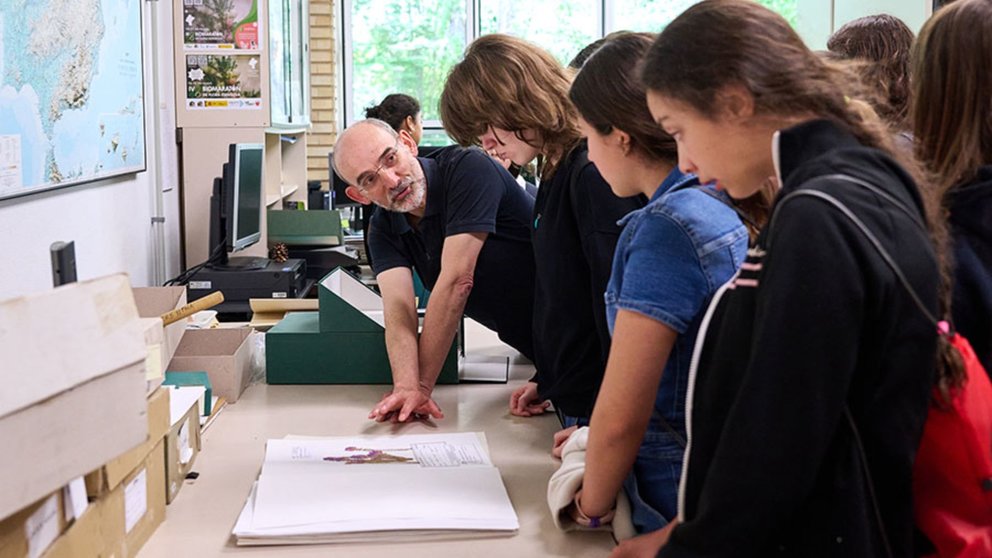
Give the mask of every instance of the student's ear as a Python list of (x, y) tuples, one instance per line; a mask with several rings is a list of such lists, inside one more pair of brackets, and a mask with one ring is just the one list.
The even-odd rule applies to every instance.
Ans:
[(721, 115), (733, 121), (738, 121), (750, 119), (754, 114), (755, 108), (755, 101), (753, 95), (742, 85), (736, 84), (726, 86), (717, 94), (717, 102)]
[(350, 185), (346, 187), (345, 192), (346, 196), (353, 201), (363, 205), (368, 205), (372, 203), (372, 200), (363, 194), (361, 190), (354, 186)]
[(631, 148), (631, 138), (629, 134), (621, 130), (614, 128), (618, 143), (622, 151), (625, 156), (630, 154)]
[(400, 139), (400, 143), (406, 147), (410, 151), (413, 156), (418, 156), (418, 147), (417, 143), (414, 139), (411, 134), (404, 129), (403, 129), (398, 132)]

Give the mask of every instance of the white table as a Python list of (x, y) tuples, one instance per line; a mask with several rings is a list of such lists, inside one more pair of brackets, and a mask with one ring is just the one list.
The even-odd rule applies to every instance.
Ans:
[[(507, 410), (509, 393), (529, 377), (532, 366), (514, 366), (509, 384), (467, 384), (437, 387), (434, 397), (447, 416), (433, 426), (421, 423), (403, 425), (377, 424), (365, 418), (370, 408), (387, 387), (370, 385), (274, 386), (260, 384), (251, 386), (237, 403), (226, 407), (203, 435), (203, 447), (192, 469), (200, 474), (195, 481), (187, 480), (175, 501), (168, 506), (166, 519), (139, 554), (140, 558), (206, 557), (234, 553), (259, 556), (426, 557), (458, 557), (607, 556), (614, 544), (607, 533), (563, 533), (554, 528), (546, 502), (546, 483), (559, 464), (549, 453), (553, 434), (560, 426), (552, 414), (531, 418), (512, 417)], [(520, 522), (520, 531), (513, 537), (400, 544), (353, 544), (263, 547), (235, 547), (230, 532), (262, 465), (265, 441), (291, 434), (312, 436), (406, 434), (459, 431), (485, 431), (494, 464), (499, 468)], [(470, 321), (466, 326), (470, 356), (514, 354), (487, 331)]]

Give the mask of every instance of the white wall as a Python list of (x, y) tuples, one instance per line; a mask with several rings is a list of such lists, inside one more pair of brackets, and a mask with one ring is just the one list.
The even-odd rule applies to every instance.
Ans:
[[(146, 172), (0, 202), (0, 300), (52, 288), (49, 246), (56, 241), (74, 241), (79, 280), (122, 271), (127, 272), (135, 286), (145, 286), (162, 281), (155, 276), (178, 273), (178, 187), (173, 174), (172, 191), (166, 194), (164, 212), (167, 218), (164, 233), (153, 233), (151, 218), (157, 206), (158, 165), (167, 170), (177, 167), (173, 128), (158, 127), (156, 113), (173, 113), (171, 2), (142, 2), (145, 72)], [(167, 25), (166, 32), (158, 32), (159, 44), (157, 49), (151, 45), (153, 10), (161, 12), (159, 29)], [(157, 82), (154, 72), (154, 53), (164, 51), (161, 58), (168, 63)], [(155, 83), (159, 83), (160, 103), (153, 106)], [(156, 136), (161, 138), (159, 151), (154, 148)], [(164, 171), (162, 181), (167, 189), (170, 185)]]

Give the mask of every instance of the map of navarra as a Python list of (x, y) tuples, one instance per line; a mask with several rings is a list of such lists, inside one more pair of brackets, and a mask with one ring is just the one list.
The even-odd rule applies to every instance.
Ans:
[(120, 174), (140, 172), (145, 166), (140, 0), (0, 0), (0, 198), (19, 196), (40, 190), (92, 181)]

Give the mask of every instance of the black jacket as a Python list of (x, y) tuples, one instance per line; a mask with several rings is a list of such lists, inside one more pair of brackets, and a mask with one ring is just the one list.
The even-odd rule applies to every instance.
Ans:
[(533, 322), (536, 381), (541, 399), (550, 399), (563, 414), (587, 418), (591, 413), (605, 369), (610, 342), (610, 337), (606, 320), (604, 295), (611, 271), (613, 256), (621, 229), (616, 222), (631, 211), (644, 205), (642, 198), (618, 199), (587, 157), (587, 150), (583, 142), (568, 154), (559, 166), (552, 179), (540, 185), (535, 203), (532, 235), (536, 266)]
[[(925, 420), (934, 372), (936, 332), (871, 245), (839, 211), (819, 200), (804, 196), (774, 207), (774, 230), (763, 230), (733, 284), (718, 293), (703, 323), (704, 343), (690, 382), (690, 447), (679, 505), (682, 519), (660, 557), (834, 556), (848, 558), (885, 557), (865, 475), (844, 410), (848, 405), (861, 433), (886, 534), (895, 557), (912, 556), (913, 530), (911, 487), (912, 464)], [(841, 200), (871, 228), (894, 258), (930, 310), (937, 312), (938, 267), (925, 233), (898, 208), (857, 185), (823, 176), (841, 172), (874, 184), (923, 214), (921, 201), (911, 178), (886, 155), (860, 146), (853, 137), (827, 121), (811, 121), (779, 133), (779, 168), (783, 186), (778, 199), (798, 188), (818, 188)]]
[(957, 330), (968, 339), (987, 371), (992, 375), (992, 166), (981, 167), (974, 181), (950, 190), (948, 197), (950, 231), (953, 239), (955, 264), (952, 314)]

